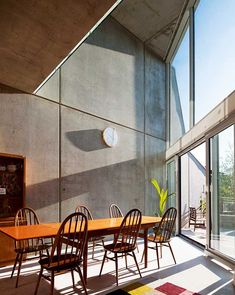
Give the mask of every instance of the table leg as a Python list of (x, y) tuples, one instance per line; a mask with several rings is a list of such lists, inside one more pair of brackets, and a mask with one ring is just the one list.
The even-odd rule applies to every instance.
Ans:
[(86, 285), (87, 283), (87, 268), (88, 252), (88, 243), (87, 241), (84, 247), (83, 262), (83, 275), (85, 283)]
[(145, 268), (147, 268), (148, 256), (148, 229), (144, 229), (144, 262)]

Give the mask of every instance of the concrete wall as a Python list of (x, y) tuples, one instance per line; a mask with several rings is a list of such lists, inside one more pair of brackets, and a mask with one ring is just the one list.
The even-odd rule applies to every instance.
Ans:
[(22, 155), (26, 157), (26, 193), (25, 204), (35, 209), (38, 213), (42, 221), (52, 221), (58, 219), (59, 174), (59, 165), (58, 161), (59, 155), (58, 129), (59, 109), (58, 105), (51, 102), (36, 97), (32, 95), (16, 93), (16, 90), (11, 93), (4, 93), (3, 89), (0, 95), (0, 108), (1, 112), (0, 121), (0, 151), (3, 153)]
[[(56, 220), (61, 214), (61, 218), (74, 211), (77, 204), (84, 204), (89, 206), (95, 218), (108, 216), (108, 208), (111, 202), (117, 203), (125, 214), (130, 208), (137, 207), (147, 214), (151, 214), (156, 211), (157, 201), (156, 195), (149, 182), (150, 178), (155, 177), (164, 185), (165, 173), (165, 111), (166, 107), (165, 92), (165, 65), (145, 48), (143, 43), (137, 39), (113, 19), (109, 17), (63, 65), (57, 72), (38, 92), (38, 96), (19, 94), (1, 94), (0, 107), (4, 107), (5, 115), (0, 117), (0, 151), (5, 152), (25, 155), (27, 160), (27, 204), (38, 210), (42, 221)], [(117, 130), (119, 139), (117, 146), (110, 148), (105, 145), (102, 138), (102, 131), (108, 126), (114, 126)], [(17, 128), (24, 122), (21, 130)]]

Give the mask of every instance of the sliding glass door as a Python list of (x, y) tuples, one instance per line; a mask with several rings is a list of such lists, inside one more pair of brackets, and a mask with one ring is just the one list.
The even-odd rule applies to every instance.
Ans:
[(181, 197), (181, 234), (203, 245), (207, 244), (206, 243), (206, 195), (205, 191), (206, 177), (206, 160), (205, 143), (202, 144), (184, 154), (180, 158), (180, 177), (181, 181), (180, 185)]
[(210, 248), (220, 252), (225, 255), (235, 260), (235, 193), (234, 180), (235, 176), (234, 171), (234, 164), (235, 160), (234, 153), (234, 133), (235, 131), (234, 124), (221, 132), (210, 138), (210, 196), (211, 220), (210, 243)]

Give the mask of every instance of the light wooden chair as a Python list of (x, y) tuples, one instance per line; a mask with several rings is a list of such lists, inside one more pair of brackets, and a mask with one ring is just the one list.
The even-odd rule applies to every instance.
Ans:
[[(127, 213), (122, 222), (117, 235), (114, 236), (113, 243), (104, 246), (105, 253), (103, 259), (99, 276), (101, 276), (102, 271), (104, 264), (106, 258), (115, 261), (116, 271), (116, 283), (118, 286), (118, 257), (121, 257), (129, 255), (133, 256), (139, 274), (142, 278), (139, 268), (134, 251), (136, 248), (136, 243), (141, 223), (142, 214), (141, 214), (140, 210), (136, 209), (132, 209)], [(111, 257), (107, 255), (108, 252), (114, 255)]]
[[(52, 246), (51, 253), (49, 257), (38, 260), (41, 267), (34, 295), (37, 294), (41, 278), (43, 277), (51, 281), (51, 290), (50, 294), (52, 295), (54, 290), (54, 274), (62, 274), (66, 271), (71, 271), (72, 279), (73, 283), (73, 287), (75, 287), (74, 274), (73, 270), (78, 271), (85, 294), (87, 294), (85, 282), (80, 268), (82, 261), (83, 254), (87, 239), (87, 217), (82, 213), (73, 213), (66, 218), (61, 225), (55, 238), (54, 242)], [(42, 273), (45, 269), (50, 275), (47, 274), (46, 276)]]
[(122, 212), (118, 205), (117, 205), (113, 203), (114, 204), (111, 204), (109, 208), (109, 212), (110, 218), (114, 218), (123, 217), (123, 213)]
[[(92, 243), (92, 259), (94, 259), (94, 253), (95, 247), (96, 245), (100, 245), (104, 246), (104, 236), (97, 236), (99, 237), (94, 237), (90, 238), (88, 242)], [(89, 220), (93, 220), (93, 217), (90, 211), (86, 206), (80, 205), (76, 208), (75, 212), (79, 212), (84, 214), (87, 218)]]
[(189, 228), (191, 225), (194, 226), (194, 232), (196, 227), (204, 228), (206, 227), (205, 222), (206, 224), (205, 212), (202, 211), (198, 212), (197, 213), (197, 209), (194, 207), (189, 207)]
[[(41, 257), (44, 250), (48, 251), (49, 246), (51, 245), (45, 244), (43, 239), (28, 239), (26, 240), (20, 241), (16, 241), (15, 244), (16, 259), (12, 270), (11, 277), (12, 278), (16, 267), (18, 262), (18, 268), (16, 282), (15, 288), (16, 287), (17, 289), (18, 285), (19, 277), (22, 263), (22, 259), (23, 260), (27, 254), (31, 254), (39, 252), (40, 257)], [(25, 208), (19, 209), (16, 214), (15, 217), (15, 226), (30, 225), (39, 224), (39, 220), (38, 217), (33, 209), (26, 207)]]
[[(155, 234), (148, 236), (148, 242), (150, 242), (154, 244), (154, 246), (149, 246), (148, 244), (148, 248), (150, 248), (156, 250), (158, 268), (160, 268), (159, 259), (159, 254), (158, 249), (160, 246), (161, 255), (162, 257), (162, 246), (170, 247), (169, 248), (170, 250), (175, 263), (176, 265), (176, 261), (170, 244), (172, 232), (173, 232), (174, 227), (176, 219), (177, 212), (176, 208), (172, 207), (170, 207), (164, 214), (160, 222), (157, 226), (153, 228)], [(144, 252), (142, 258), (141, 262), (143, 260), (144, 254)]]

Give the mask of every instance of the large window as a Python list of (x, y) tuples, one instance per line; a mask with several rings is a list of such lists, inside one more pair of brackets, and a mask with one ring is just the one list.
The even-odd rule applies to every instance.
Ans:
[(170, 143), (173, 143), (182, 136), (185, 132), (189, 130), (189, 30), (187, 29), (171, 64), (170, 77), (170, 125)]
[(222, 253), (235, 259), (235, 206), (234, 165), (235, 158), (234, 155), (234, 125), (233, 125), (211, 138), (210, 143), (210, 167), (211, 175), (210, 173), (211, 189), (211, 224), (210, 243), (210, 247)]
[(180, 161), (181, 171), (180, 175), (181, 181), (181, 233), (191, 239), (201, 244), (205, 245), (206, 241), (206, 194), (205, 190), (206, 180), (206, 170), (205, 147), (205, 142), (180, 157)]
[(174, 51), (173, 47), (167, 60), (170, 62), (170, 81), (169, 136), (169, 141), (170, 145), (174, 144), (177, 140), (195, 124), (209, 113), (215, 107), (230, 94), (235, 90), (235, 19), (234, 15), (235, 7), (235, 0), (212, 0), (202, 0), (194, 2), (199, 3), (196, 8), (188, 7), (181, 21), (187, 24), (187, 29), (183, 29), (176, 34), (176, 38), (173, 43), (177, 51)]
[(232, 92), (235, 88), (235, 19), (234, 15), (235, 7), (235, 1), (229, 0), (212, 0), (201, 0), (195, 12), (195, 121), (197, 122), (209, 112), (222, 100)]

